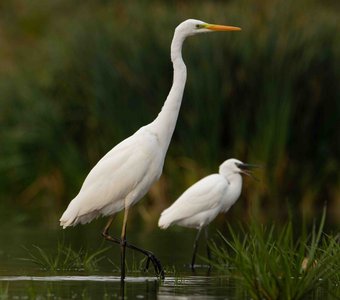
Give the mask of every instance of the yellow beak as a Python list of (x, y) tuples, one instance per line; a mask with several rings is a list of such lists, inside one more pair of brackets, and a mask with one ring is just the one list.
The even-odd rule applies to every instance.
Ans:
[(205, 27), (210, 30), (217, 31), (239, 31), (242, 29), (239, 27), (229, 26), (221, 25), (211, 24), (207, 24)]

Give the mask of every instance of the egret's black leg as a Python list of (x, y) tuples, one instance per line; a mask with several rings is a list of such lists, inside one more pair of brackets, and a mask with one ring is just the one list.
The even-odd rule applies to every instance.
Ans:
[[(125, 240), (125, 247), (129, 248), (136, 251), (140, 252), (146, 256), (147, 256), (147, 261), (146, 268), (144, 269), (148, 269), (150, 261), (151, 261), (154, 267), (156, 274), (162, 279), (164, 279), (164, 271), (162, 266), (160, 262), (156, 256), (151, 252), (138, 247), (132, 244), (131, 244)], [(111, 217), (108, 222), (102, 233), (102, 235), (105, 239), (109, 241), (117, 244), (122, 245), (122, 240), (113, 237), (109, 235), (109, 228), (112, 223), (113, 219), (113, 217)]]
[(194, 267), (196, 255), (197, 250), (198, 246), (198, 243), (201, 231), (201, 227), (198, 231), (198, 232), (196, 236), (195, 243), (194, 241), (193, 254), (192, 258), (191, 267), (192, 271), (194, 271)]
[(123, 300), (125, 299), (125, 281), (123, 280), (121, 280), (120, 285), (120, 299), (124, 299)]
[(209, 270), (211, 267), (211, 263), (210, 265), (211, 257), (211, 250), (209, 246), (209, 238), (208, 225), (205, 229), (206, 246), (208, 261), (209, 259)]

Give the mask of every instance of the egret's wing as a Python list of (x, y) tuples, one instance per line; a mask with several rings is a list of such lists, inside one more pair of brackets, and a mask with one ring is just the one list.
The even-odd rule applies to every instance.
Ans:
[(159, 223), (161, 227), (168, 227), (161, 225), (164, 223), (169, 225), (183, 219), (190, 218), (205, 211), (208, 211), (217, 208), (221, 206), (221, 202), (228, 189), (228, 183), (220, 174), (212, 174), (202, 179), (193, 185), (184, 192), (169, 208), (162, 212), (160, 221)]
[[(117, 176), (114, 174), (125, 173), (134, 173), (132, 175), (138, 182), (139, 173), (146, 169), (147, 164), (153, 157), (156, 153), (158, 148), (157, 141), (153, 136), (146, 131), (139, 130), (133, 135), (119, 143), (104, 156), (98, 162), (89, 173), (83, 183), (81, 191), (93, 186), (93, 184), (107, 181), (112, 182), (112, 178)], [(130, 164), (134, 164), (137, 172), (131, 172), (131, 169), (126, 169)], [(130, 180), (132, 185), (134, 184), (134, 180)]]
[(152, 183), (159, 178), (163, 166), (162, 159), (164, 159), (161, 152), (156, 137), (145, 130), (138, 130), (134, 135), (123, 141), (106, 154), (93, 168), (88, 175), (85, 180), (78, 195), (72, 200), (69, 206), (77, 207), (72, 210), (77, 212), (77, 217), (85, 215), (94, 212), (99, 212), (108, 205), (114, 207), (115, 203), (118, 205), (114, 210), (118, 211), (124, 207), (124, 200), (132, 201), (144, 195)]

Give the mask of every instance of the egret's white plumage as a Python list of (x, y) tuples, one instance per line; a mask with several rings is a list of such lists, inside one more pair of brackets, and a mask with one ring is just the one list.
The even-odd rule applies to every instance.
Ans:
[[(122, 268), (121, 278), (124, 279), (125, 273), (126, 224), (129, 207), (141, 199), (147, 192), (151, 186), (161, 175), (165, 157), (178, 117), (187, 76), (186, 67), (182, 58), (182, 46), (186, 37), (203, 32), (241, 30), (236, 27), (208, 24), (198, 20), (190, 19), (183, 22), (176, 27), (171, 46), (171, 58), (174, 70), (172, 87), (160, 113), (154, 121), (140, 129), (131, 136), (117, 145), (110, 151), (95, 165), (86, 178), (77, 196), (72, 200), (60, 219), (60, 225), (64, 228), (80, 223), (84, 224), (101, 215), (105, 216), (114, 214), (125, 209), (123, 227), (120, 242), (114, 239), (107, 233), (112, 221), (111, 217), (103, 233), (105, 238), (116, 243), (120, 243), (122, 248), (121, 264)], [(139, 251), (151, 258), (158, 271), (163, 272), (158, 260), (149, 252), (139, 249)], [(135, 246), (131, 248), (136, 250)]]
[(143, 127), (132, 136), (120, 143), (104, 156), (90, 172), (84, 182), (78, 195), (72, 200), (60, 221), (62, 226), (65, 227), (79, 223), (83, 224), (89, 222), (94, 218), (100, 215), (110, 215), (132, 205), (146, 194), (149, 188), (161, 175), (165, 153), (161, 148), (156, 135), (148, 131), (146, 127)]
[(245, 172), (238, 167), (244, 165), (241, 161), (234, 159), (230, 159), (221, 164), (219, 169), (219, 173), (210, 175), (200, 180), (187, 189), (169, 208), (163, 211), (158, 223), (161, 228), (165, 229), (171, 225), (176, 224), (181, 226), (199, 229), (209, 224), (216, 217), (218, 213), (228, 211), (232, 205), (236, 202), (240, 195), (242, 186), (242, 176), (239, 174)]
[[(172, 225), (178, 225), (186, 227), (196, 228), (198, 232), (195, 240), (191, 266), (194, 271), (195, 259), (198, 245), (198, 241), (202, 228), (205, 228), (206, 240), (208, 237), (207, 227), (215, 218), (221, 212), (227, 212), (240, 196), (242, 187), (242, 178), (241, 174), (251, 175), (246, 170), (254, 165), (245, 164), (236, 159), (228, 159), (219, 166), (219, 173), (209, 175), (200, 180), (187, 189), (170, 207), (163, 211), (158, 223), (159, 227), (165, 229)], [(207, 250), (208, 257), (210, 260), (210, 250), (208, 245)]]
[(151, 123), (141, 128), (131, 136), (117, 145), (110, 151), (95, 165), (86, 178), (77, 196), (73, 199), (60, 219), (60, 223), (63, 228), (80, 223), (84, 224), (101, 215), (111, 215), (132, 205), (144, 196), (151, 186), (161, 176), (165, 156), (176, 124), (186, 80), (186, 67), (182, 58), (182, 45), (186, 37), (199, 33), (215, 31), (240, 30), (236, 27), (213, 25), (197, 20), (189, 19), (178, 25), (175, 31), (171, 46), (171, 58), (174, 70), (173, 85), (158, 117)]

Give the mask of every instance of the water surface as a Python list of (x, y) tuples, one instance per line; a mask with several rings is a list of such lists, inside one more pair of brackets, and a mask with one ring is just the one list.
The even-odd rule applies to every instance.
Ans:
[[(101, 223), (96, 221), (93, 225), (81, 226), (64, 231), (58, 228), (54, 229), (19, 226), (11, 227), (7, 225), (0, 227), (0, 297), (11, 299), (118, 299), (123, 297), (127, 299), (235, 299), (235, 289), (232, 284), (227, 278), (221, 277), (213, 271), (209, 273), (207, 267), (199, 257), (198, 259), (199, 267), (195, 273), (191, 272), (188, 263), (191, 259), (192, 243), (196, 234), (195, 230), (176, 229), (168, 231), (154, 230), (148, 232), (144, 230), (129, 228), (128, 239), (141, 246), (151, 250), (158, 256), (167, 270), (165, 279), (161, 281), (155, 275), (152, 267), (146, 272), (131, 271), (131, 263), (140, 261), (142, 257), (137, 254), (127, 251), (128, 268), (127, 277), (122, 285), (119, 272), (116, 268), (119, 264), (119, 247), (106, 243), (100, 235)], [(84, 248), (94, 250), (109, 246), (111, 247), (103, 254), (104, 258), (98, 265), (98, 269), (92, 272), (81, 270), (59, 271), (53, 272), (47, 271), (27, 260), (29, 256), (28, 252), (34, 250), (33, 245), (38, 246), (48, 253), (54, 253), (58, 245), (61, 241), (66, 244), (71, 244), (74, 249)], [(205, 244), (203, 240), (200, 249), (200, 254), (205, 255)]]

